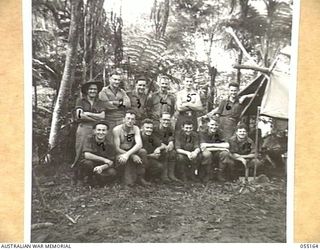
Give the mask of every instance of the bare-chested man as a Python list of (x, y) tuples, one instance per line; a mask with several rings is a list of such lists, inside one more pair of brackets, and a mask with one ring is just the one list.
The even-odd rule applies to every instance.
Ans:
[(145, 171), (145, 167), (142, 163), (142, 158), (139, 151), (142, 147), (142, 142), (139, 128), (134, 125), (135, 121), (136, 114), (131, 110), (127, 110), (124, 119), (124, 123), (114, 127), (113, 132), (113, 139), (115, 148), (117, 155), (116, 161), (120, 168), (122, 172), (122, 183), (125, 185), (132, 185), (137, 182), (144, 186), (151, 184), (144, 179)]

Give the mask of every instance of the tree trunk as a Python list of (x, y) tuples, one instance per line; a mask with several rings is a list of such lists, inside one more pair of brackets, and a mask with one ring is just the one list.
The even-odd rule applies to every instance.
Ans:
[(82, 62), (84, 73), (83, 71), (83, 76), (85, 76), (83, 80), (86, 81), (88, 78), (88, 74), (90, 79), (92, 79), (94, 74), (96, 74), (95, 69), (95, 65), (94, 61), (95, 57), (96, 43), (98, 31), (100, 27), (101, 21), (101, 17), (103, 8), (104, 0), (88, 0), (85, 6), (84, 21), (84, 45), (83, 62)]
[(161, 27), (160, 34), (162, 35), (159, 37), (164, 37), (165, 35), (167, 25), (169, 16), (170, 4), (169, 0), (165, 0), (163, 14), (163, 21)]
[[(58, 141), (59, 129), (60, 129), (64, 113), (64, 109), (69, 92), (72, 85), (72, 81), (76, 65), (77, 53), (77, 49), (79, 33), (79, 26), (81, 14), (81, 8), (84, 2), (77, 0), (71, 0), (71, 18), (69, 36), (67, 47), (66, 58), (63, 74), (61, 82), (59, 89), (58, 96), (54, 107), (51, 124), (51, 128), (49, 138), (49, 150), (53, 149), (56, 145)], [(50, 161), (51, 159), (51, 154), (49, 151), (47, 159)]]
[(87, 56), (88, 47), (87, 42), (87, 14), (86, 16), (87, 11), (87, 7), (85, 7), (84, 20), (84, 25), (83, 42), (83, 50), (82, 67), (83, 67), (82, 72), (82, 80), (84, 84), (87, 80), (87, 62), (86, 64)]
[[(237, 71), (237, 82), (240, 86), (241, 80), (241, 71), (239, 68)], [(243, 57), (243, 52), (240, 50), (238, 58), (238, 64), (241, 65)]]
[(38, 108), (37, 110), (38, 106), (37, 104), (38, 102), (37, 93), (37, 89), (36, 80), (33, 81), (34, 85), (33, 84), (34, 88), (34, 111), (36, 115), (38, 110)]
[(169, 16), (170, 8), (170, 0), (165, 0), (164, 4), (162, 1), (159, 5), (157, 0), (154, 0), (154, 3), (152, 8), (151, 13), (150, 19), (153, 20), (155, 32), (155, 38), (158, 39), (163, 38), (165, 35), (167, 25)]
[(209, 113), (214, 107), (215, 97), (215, 80), (217, 73), (217, 69), (214, 67), (209, 66), (210, 82), (210, 89), (208, 103), (208, 109)]

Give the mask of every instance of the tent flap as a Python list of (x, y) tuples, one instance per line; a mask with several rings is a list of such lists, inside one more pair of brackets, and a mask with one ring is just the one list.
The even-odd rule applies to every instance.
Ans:
[(290, 79), (289, 75), (277, 72), (270, 74), (270, 80), (266, 87), (264, 95), (262, 99), (261, 105), (261, 109), (260, 114), (263, 115), (270, 116), (275, 118), (279, 118), (288, 119), (288, 111), (289, 95), (288, 88)]

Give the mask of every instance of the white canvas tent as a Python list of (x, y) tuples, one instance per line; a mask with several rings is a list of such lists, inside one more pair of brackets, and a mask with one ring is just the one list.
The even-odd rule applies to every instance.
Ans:
[(289, 83), (289, 75), (278, 72), (272, 72), (269, 77), (262, 74), (259, 76), (250, 84), (243, 90), (239, 94), (240, 96), (248, 94), (254, 94), (253, 98), (244, 102), (245, 107), (240, 117), (247, 115), (257, 115), (257, 107), (260, 106), (261, 107), (260, 114), (276, 118), (284, 119), (288, 119), (288, 113), (289, 93), (288, 89)]
[[(282, 72), (277, 69), (275, 69), (267, 75), (263, 73), (253, 80), (254, 81), (239, 93), (240, 96), (248, 94), (254, 94), (254, 97), (244, 103), (245, 107), (241, 115), (241, 117), (245, 115), (257, 115), (257, 107), (260, 106), (260, 115), (263, 115), (275, 118), (284, 119), (288, 119), (289, 92), (290, 80), (290, 75), (285, 72)], [(290, 56), (290, 47), (286, 47), (280, 51), (280, 55)], [(278, 56), (274, 64), (276, 64), (279, 57)]]

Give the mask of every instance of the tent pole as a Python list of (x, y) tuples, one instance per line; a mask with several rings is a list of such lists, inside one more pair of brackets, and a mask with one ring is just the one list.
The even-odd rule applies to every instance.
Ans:
[(254, 165), (254, 175), (253, 173), (254, 180), (256, 179), (257, 165), (258, 155), (259, 145), (258, 147), (259, 140), (258, 136), (259, 136), (258, 130), (258, 126), (260, 113), (260, 106), (258, 106), (257, 109), (256, 123), (255, 140), (255, 155), (254, 160), (255, 158)]

